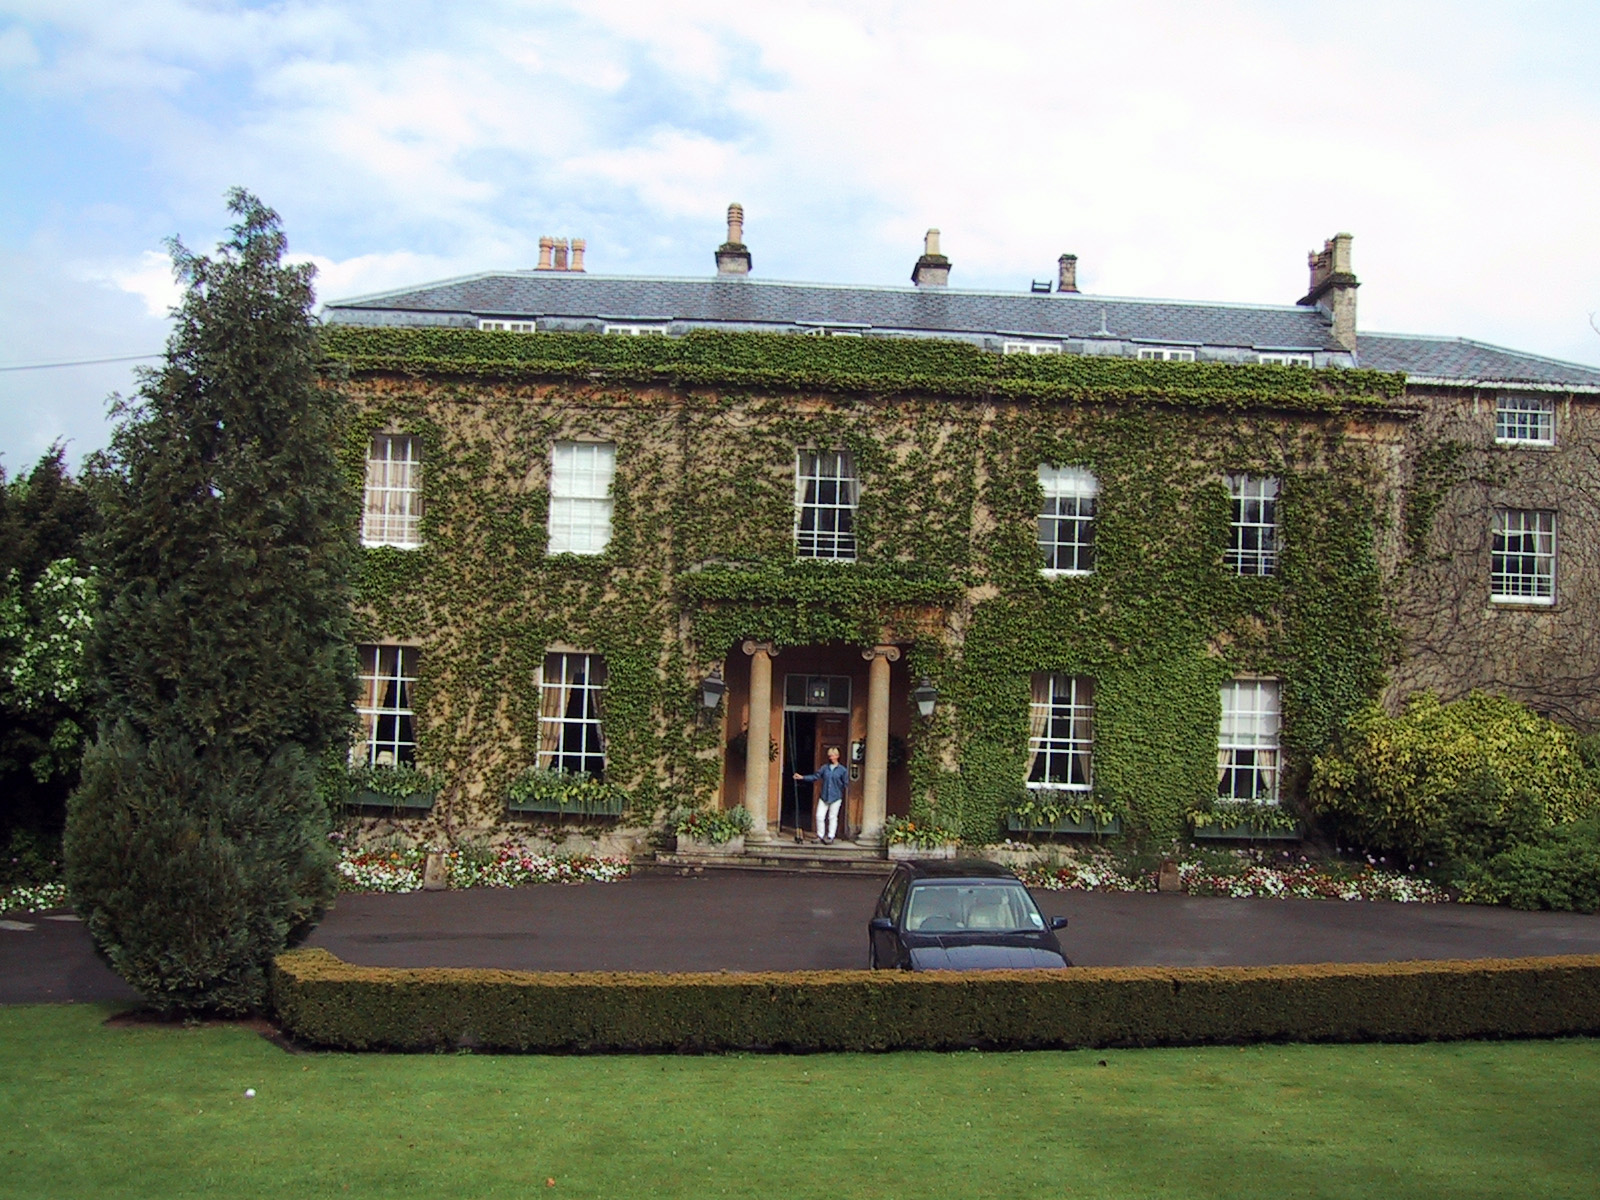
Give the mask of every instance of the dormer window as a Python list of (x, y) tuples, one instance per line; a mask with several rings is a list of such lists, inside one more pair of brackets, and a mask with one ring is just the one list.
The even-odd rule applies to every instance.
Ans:
[(1157, 361), (1194, 362), (1196, 357), (1195, 350), (1191, 348), (1177, 347), (1138, 347), (1137, 356), (1140, 361)]
[(664, 335), (668, 332), (665, 324), (635, 324), (607, 323), (604, 327), (604, 333), (629, 336)]
[(1036, 355), (1057, 355), (1062, 352), (1060, 343), (1051, 342), (1036, 342), (1008, 340), (1003, 343), (1002, 352), (1007, 355), (1015, 354)]
[(512, 320), (480, 318), (478, 328), (482, 331), (499, 331), (519, 333), (534, 333), (536, 329), (536, 322), (532, 320)]
[(1258, 362), (1263, 365), (1272, 365), (1314, 367), (1314, 356), (1309, 353), (1270, 352), (1258, 353)]
[(1513, 392), (1498, 394), (1496, 401), (1495, 426), (1495, 440), (1497, 444), (1550, 446), (1554, 444), (1554, 403), (1549, 397)]

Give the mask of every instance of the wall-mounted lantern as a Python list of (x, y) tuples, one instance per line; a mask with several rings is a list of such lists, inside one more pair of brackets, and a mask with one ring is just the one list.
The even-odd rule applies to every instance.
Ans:
[(927, 677), (923, 677), (917, 687), (912, 690), (910, 697), (916, 706), (920, 716), (924, 719), (932, 718), (938, 698), (938, 692)]
[(701, 698), (703, 708), (709, 711), (717, 708), (725, 692), (726, 688), (722, 675), (720, 666), (714, 668), (702, 681)]

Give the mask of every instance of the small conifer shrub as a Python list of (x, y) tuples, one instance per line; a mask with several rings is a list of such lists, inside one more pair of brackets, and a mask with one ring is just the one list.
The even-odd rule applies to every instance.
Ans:
[(348, 630), (355, 509), (336, 458), (344, 413), (339, 395), (318, 385), (311, 267), (283, 265), (285, 242), (276, 213), (237, 189), (228, 202), (238, 221), (215, 257), (200, 257), (171, 242), (175, 273), (186, 288), (163, 365), (145, 375), (136, 399), (119, 407), (120, 422), (98, 476), (104, 529), (97, 546), (102, 598), (87, 668), (98, 695), (97, 736), (84, 755), (81, 784), (70, 802), (65, 843), (69, 887), (101, 953), (153, 1006), (166, 1011), (247, 1012), (263, 1003), (270, 959), (314, 924), (336, 890), (327, 809), (317, 792), (317, 761), (346, 738), (356, 683)]

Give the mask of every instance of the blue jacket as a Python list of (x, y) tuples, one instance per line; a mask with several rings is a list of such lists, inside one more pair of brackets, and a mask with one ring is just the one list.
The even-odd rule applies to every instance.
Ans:
[(820, 779), (822, 784), (820, 800), (824, 803), (832, 803), (844, 800), (848, 781), (848, 769), (844, 764), (829, 764), (820, 767), (817, 772), (803, 776), (800, 782), (814, 782)]

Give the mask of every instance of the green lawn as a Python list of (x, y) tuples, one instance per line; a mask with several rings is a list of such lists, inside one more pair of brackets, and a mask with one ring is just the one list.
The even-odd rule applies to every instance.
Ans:
[(1594, 1197), (1600, 1172), (1600, 1040), (1345, 1047), (1302, 1046), (1062, 1053), (576, 1058), (287, 1054), (244, 1028), (105, 1028), (100, 1006), (0, 1008), (0, 1197), (355, 1197), (622, 1196), (907, 1197), (1353, 1197)]

